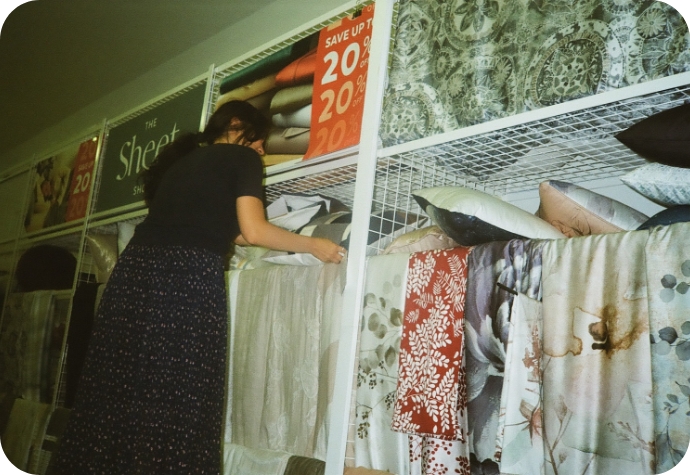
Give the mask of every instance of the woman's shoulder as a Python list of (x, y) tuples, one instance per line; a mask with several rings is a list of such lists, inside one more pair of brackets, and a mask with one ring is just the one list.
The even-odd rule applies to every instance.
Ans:
[(219, 143), (201, 147), (199, 149), (199, 153), (214, 157), (224, 158), (247, 159), (253, 159), (260, 160), (259, 154), (254, 150), (248, 147), (235, 144)]
[(248, 147), (234, 144), (215, 144), (202, 147), (198, 150), (199, 155), (191, 160), (199, 160), (206, 164), (204, 168), (217, 171), (219, 173), (254, 173), (263, 174), (263, 163), (259, 154), (254, 150)]

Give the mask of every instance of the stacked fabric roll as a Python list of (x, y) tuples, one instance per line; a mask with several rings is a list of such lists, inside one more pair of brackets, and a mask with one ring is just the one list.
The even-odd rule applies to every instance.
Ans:
[(306, 152), (309, 145), (314, 74), (316, 62), (316, 43), (319, 35), (312, 35), (289, 46), (225, 78), (220, 85), (220, 96), (216, 103), (216, 108), (231, 100), (246, 100), (270, 117), (273, 125), (264, 147), (265, 151), (264, 162), (266, 166), (301, 158)]

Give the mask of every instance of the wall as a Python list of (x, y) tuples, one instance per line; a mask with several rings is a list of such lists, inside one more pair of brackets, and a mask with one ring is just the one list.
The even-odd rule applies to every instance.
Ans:
[[(336, 0), (277, 0), (270, 5), (203, 42), (193, 46), (184, 53), (151, 70), (134, 81), (126, 84), (57, 124), (47, 129), (31, 140), (15, 148), (0, 158), (1, 172), (23, 165), (36, 153), (40, 156), (50, 154), (63, 143), (79, 139), (80, 135), (100, 126), (105, 118), (111, 119), (120, 116), (192, 79), (208, 72), (210, 65), (221, 66), (278, 38), (289, 36), (301, 30), (301, 26), (316, 19), (325, 18), (349, 6), (355, 6), (356, 1)], [(267, 27), (267, 19), (280, 19), (272, 22)]]

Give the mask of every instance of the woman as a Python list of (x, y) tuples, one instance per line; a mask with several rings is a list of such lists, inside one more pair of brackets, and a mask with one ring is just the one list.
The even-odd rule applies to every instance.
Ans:
[(263, 170), (260, 156), (269, 125), (263, 115), (247, 102), (233, 101), (222, 105), (212, 116), (203, 133), (184, 135), (164, 149), (144, 176), (144, 193), (150, 212), (137, 229), (113, 271), (101, 301), (89, 347), (89, 352), (70, 421), (51, 471), (60, 475), (135, 474), (219, 474), (226, 365), (227, 311), (223, 264), (231, 241), (243, 245), (249, 244), (287, 251), (308, 252), (325, 262), (339, 263), (346, 249), (328, 240), (301, 236), (272, 225), (265, 220), (262, 187)]

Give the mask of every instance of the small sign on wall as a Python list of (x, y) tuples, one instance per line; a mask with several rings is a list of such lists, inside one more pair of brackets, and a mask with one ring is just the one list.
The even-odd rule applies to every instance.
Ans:
[(33, 167), (33, 178), (29, 200), (29, 206), (25, 217), (24, 226), (26, 232), (38, 231), (85, 217), (90, 190), (92, 185), (95, 160), (98, 146), (98, 137), (94, 138), (72, 145), (51, 156), (40, 161)]
[(138, 203), (143, 201), (143, 188), (139, 179), (140, 173), (150, 165), (160, 150), (184, 133), (199, 131), (205, 98), (206, 84), (202, 82), (179, 95), (137, 116), (110, 129), (102, 159), (101, 181), (94, 212), (98, 213), (113, 210)]

